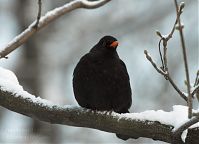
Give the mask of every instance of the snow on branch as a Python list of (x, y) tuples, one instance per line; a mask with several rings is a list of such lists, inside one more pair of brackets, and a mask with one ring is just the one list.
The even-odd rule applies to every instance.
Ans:
[[(61, 16), (74, 10), (80, 8), (90, 9), (94, 9), (102, 6), (112, 0), (100, 0), (92, 2), (91, 1), (83, 0), (75, 0), (62, 6), (50, 11), (40, 18), (40, 17), (38, 14), (39, 18), (29, 25), (29, 27), (22, 32), (22, 33), (15, 37), (15, 38), (2, 48), (0, 48), (3, 51), (0, 51), (0, 59), (3, 58), (7, 58), (7, 55), (16, 49), (24, 43), (34, 34), (41, 29), (46, 26), (51, 22), (55, 20)], [(40, 8), (39, 13), (41, 10)]]
[[(66, 105), (62, 106), (57, 105), (47, 100), (36, 97), (23, 90), (23, 87), (19, 83), (14, 73), (10, 71), (0, 67), (0, 106), (4, 107), (12, 111), (28, 116), (41, 121), (48, 122), (54, 124), (60, 124), (72, 126), (83, 127), (91, 128), (113, 133), (117, 133), (121, 134), (128, 135), (132, 138), (136, 138), (143, 137), (150, 138), (171, 143), (173, 140), (173, 136), (175, 131), (179, 131), (184, 124), (187, 128), (195, 123), (195, 127), (199, 127), (197, 121), (191, 125), (187, 117), (188, 107), (184, 106), (173, 106), (173, 111), (167, 112), (160, 110), (156, 111), (152, 110), (149, 110), (139, 113), (118, 114), (114, 112), (106, 112), (94, 111), (79, 107)], [(183, 135), (185, 140), (186, 136), (187, 135)], [(189, 126), (186, 124), (189, 123)], [(179, 141), (181, 142), (181, 138)]]

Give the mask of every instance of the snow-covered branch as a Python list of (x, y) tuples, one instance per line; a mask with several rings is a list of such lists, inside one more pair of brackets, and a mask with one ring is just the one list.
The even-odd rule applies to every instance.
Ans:
[[(66, 105), (67, 106), (60, 106), (39, 97), (36, 97), (23, 90), (23, 87), (19, 83), (14, 73), (6, 69), (0, 68), (0, 106), (4, 107), (12, 111), (37, 119), (41, 121), (48, 122), (54, 124), (60, 124), (79, 127), (84, 127), (91, 128), (113, 133), (117, 133), (127, 135), (132, 138), (144, 137), (171, 143), (175, 139), (174, 134), (175, 130), (178, 130), (182, 125), (186, 124), (186, 127), (189, 120), (187, 117), (188, 107), (179, 105), (173, 107), (173, 111), (169, 112), (166, 112), (162, 110), (155, 111), (153, 110), (148, 110), (140, 113), (118, 114), (114, 112), (109, 113), (105, 112), (93, 111), (79, 107)], [(186, 131), (183, 135), (183, 139), (186, 139)], [(177, 142), (182, 143), (182, 139), (177, 139)], [(198, 122), (193, 126), (198, 127)], [(199, 129), (197, 132), (199, 133)]]
[(37, 20), (36, 20), (26, 29), (20, 34), (17, 36), (15, 38), (2, 48), (1, 47), (2, 51), (0, 51), (0, 59), (2, 58), (6, 58), (9, 53), (16, 49), (24, 43), (34, 34), (41, 29), (46, 26), (51, 22), (63, 15), (72, 11), (79, 8), (92, 9), (94, 9), (102, 6), (111, 0), (100, 0), (92, 2), (91, 1), (83, 0), (75, 0), (73, 1), (55, 9), (50, 11), (47, 13), (42, 17), (39, 20), (39, 21), (36, 28), (35, 25), (37, 22)]
[[(116, 113), (108, 114), (105, 112), (93, 112), (89, 110), (80, 107), (70, 106), (60, 106), (52, 104), (45, 103), (45, 100), (31, 96), (31, 97), (23, 95), (14, 94), (7, 91), (0, 90), (0, 105), (12, 111), (37, 119), (41, 121), (48, 122), (54, 124), (60, 124), (72, 126), (92, 128), (108, 132), (114, 133), (118, 133), (128, 135), (133, 138), (145, 137), (168, 142), (171, 142), (172, 130), (172, 126), (159, 123), (154, 121), (142, 120), (138, 117), (135, 119), (131, 118), (131, 115), (120, 115)], [(132, 118), (134, 115), (132, 113)]]

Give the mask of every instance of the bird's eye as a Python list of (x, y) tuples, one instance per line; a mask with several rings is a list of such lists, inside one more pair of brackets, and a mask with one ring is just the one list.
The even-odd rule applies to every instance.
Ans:
[(102, 43), (104, 47), (108, 44), (104, 41), (103, 43)]

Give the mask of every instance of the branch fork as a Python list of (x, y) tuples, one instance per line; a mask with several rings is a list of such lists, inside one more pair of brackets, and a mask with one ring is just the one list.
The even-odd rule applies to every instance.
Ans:
[(41, 0), (38, 0), (38, 6), (39, 6), (37, 18), (33, 23), (29, 25), (27, 29), (25, 29), (22, 33), (17, 36), (12, 40), (5, 46), (4, 46), (0, 52), (0, 59), (3, 58), (8, 58), (7, 55), (16, 49), (23, 44), (32, 36), (38, 31), (40, 30), (49, 24), (53, 21), (65, 14), (70, 12), (76, 9), (82, 8), (89, 9), (94, 9), (102, 6), (112, 0), (101, 0), (90, 2), (92, 1), (84, 0), (75, 0), (62, 6), (50, 11), (45, 15), (41, 17)]

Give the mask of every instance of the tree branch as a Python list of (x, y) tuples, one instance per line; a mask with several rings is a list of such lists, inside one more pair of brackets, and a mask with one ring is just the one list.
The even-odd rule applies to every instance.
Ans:
[[(165, 124), (161, 123), (161, 120), (152, 120), (154, 115), (159, 115), (163, 116), (162, 113), (166, 116), (172, 116), (176, 117), (177, 113), (169, 114), (169, 112), (159, 111), (153, 111), (153, 114), (147, 118), (147, 112), (138, 113), (122, 114), (118, 114), (114, 112), (110, 113), (97, 111), (93, 111), (79, 107), (73, 106), (61, 106), (53, 104), (48, 101), (32, 95), (24, 91), (15, 91), (15, 93), (11, 92), (4, 87), (0, 87), (0, 105), (10, 110), (27, 116), (36, 119), (53, 124), (59, 124), (80, 127), (84, 127), (96, 129), (108, 132), (121, 134), (126, 135), (132, 138), (136, 139), (140, 137), (150, 138), (154, 140), (158, 140), (170, 143), (173, 142), (174, 137), (177, 132), (173, 132), (174, 126), (172, 122)], [(188, 124), (182, 125), (177, 131), (181, 131), (181, 127), (188, 128), (192, 122), (192, 119)], [(177, 139), (175, 142), (179, 143), (183, 141), (181, 139)], [(171, 117), (166, 119), (176, 119)], [(192, 135), (189, 134), (189, 140)], [(145, 119), (142, 119), (144, 115)]]
[[(184, 7), (184, 3), (182, 3), (177, 11), (177, 14), (175, 22), (169, 34), (165, 35), (163, 35), (158, 31), (156, 31), (156, 33), (160, 38), (158, 45), (159, 49), (160, 56), (162, 64), (162, 65), (159, 69), (156, 64), (152, 59), (150, 55), (149, 55), (147, 50), (144, 51), (146, 58), (150, 61), (153, 66), (157, 71), (158, 72), (164, 76), (166, 80), (170, 80), (169, 81), (174, 88), (185, 101), (188, 102), (188, 98), (187, 97), (178, 87), (174, 82), (172, 78), (170, 77), (169, 72), (167, 58), (167, 46), (168, 42), (172, 37), (176, 27), (176, 25), (180, 19), (180, 14), (181, 16)], [(161, 42), (163, 46), (163, 55), (162, 57), (161, 48)]]
[(189, 128), (187, 134), (187, 136), (185, 142), (187, 144), (198, 144), (199, 136), (199, 127), (194, 127), (196, 128)]
[(128, 135), (132, 138), (137, 138), (142, 137), (151, 138), (155, 140), (159, 140), (167, 142), (171, 142), (172, 134), (172, 130), (173, 126), (169, 125), (161, 124), (160, 122), (135, 119), (133, 119), (124, 116), (126, 114), (122, 115), (115, 113), (108, 114), (105, 112), (96, 112), (79, 107), (71, 106), (62, 106), (55, 105), (45, 101), (40, 98), (32, 98), (35, 96), (30, 95), (29, 97), (25, 96), (28, 93), (22, 94), (14, 94), (10, 92), (5, 91), (0, 88), (0, 105), (12, 111), (37, 119), (41, 121), (48, 122), (54, 124), (60, 124), (72, 126), (92, 128), (108, 132), (121, 134)]
[(85, 0), (75, 0), (62, 6), (54, 9), (54, 10), (48, 12), (45, 16), (41, 17), (37, 26), (37, 29), (34, 28), (34, 27), (37, 22), (37, 20), (32, 23), (29, 27), (20, 34), (17, 36), (5, 46), (2, 49), (1, 47), (2, 51), (0, 53), (0, 59), (2, 58), (6, 58), (6, 56), (14, 50), (16, 49), (24, 43), (33, 35), (38, 31), (49, 24), (51, 22), (55, 20), (61, 16), (72, 11), (73, 10), (80, 8), (90, 9), (94, 9), (102, 6), (111, 0), (100, 0), (92, 2)]
[(199, 122), (199, 117), (197, 116), (195, 117), (194, 117), (180, 126), (180, 127), (173, 132), (173, 138), (175, 139), (179, 139), (177, 140), (181, 139), (181, 136), (184, 130), (186, 130), (191, 126), (198, 122)]
[(185, 94), (183, 93), (182, 92), (177, 86), (172, 79), (168, 73), (169, 72), (164, 72), (162, 69), (158, 68), (156, 64), (153, 60), (149, 54), (147, 50), (144, 50), (144, 53), (146, 57), (150, 62), (156, 70), (157, 72), (163, 75), (166, 79), (166, 80), (170, 80), (169, 81), (174, 88), (185, 101), (187, 101), (188, 100)]

